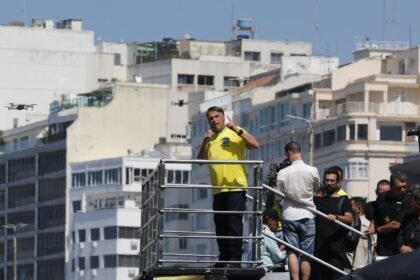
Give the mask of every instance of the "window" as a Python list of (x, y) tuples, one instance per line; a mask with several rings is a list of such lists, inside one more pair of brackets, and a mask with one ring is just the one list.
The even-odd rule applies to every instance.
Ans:
[(398, 74), (403, 75), (407, 74), (406, 73), (406, 63), (405, 59), (401, 59), (403, 60), (399, 60), (398, 65)]
[(270, 59), (271, 63), (272, 64), (281, 64), (281, 59), (283, 55), (283, 53), (279, 53), (273, 52), (270, 54), (271, 60)]
[(65, 209), (64, 205), (55, 205), (53, 206), (39, 207), (38, 214), (38, 229), (44, 229), (52, 227), (60, 226), (65, 224)]
[(91, 269), (95, 269), (99, 268), (99, 256), (91, 256), (90, 259), (90, 267)]
[(102, 170), (97, 170), (99, 171), (92, 171), (88, 172), (88, 185), (90, 186), (94, 186), (102, 184)]
[(81, 201), (79, 200), (77, 201), (73, 201), (72, 203), (73, 209), (73, 213), (75, 213), (81, 210)]
[(196, 216), (196, 230), (199, 230), (206, 229), (207, 225), (207, 219), (208, 215), (202, 213), (198, 213)]
[(40, 180), (38, 186), (38, 202), (42, 202), (62, 198), (66, 197), (65, 196), (66, 181), (64, 177), (60, 177), (62, 178), (56, 178), (50, 179)]
[(117, 53), (115, 53), (114, 56), (114, 65), (121, 65), (121, 54)]
[(25, 186), (20, 186), (9, 188), (8, 200), (8, 204), (9, 208), (12, 208), (27, 205), (34, 203), (35, 203), (35, 185), (23, 185)]
[(86, 240), (86, 233), (85, 229), (81, 229), (79, 230), (78, 231), (79, 243), (87, 241)]
[(8, 182), (14, 182), (14, 181), (30, 177), (35, 176), (35, 160), (34, 156), (29, 158), (24, 158), (12, 160), (9, 161), (8, 168)]
[(100, 239), (100, 229), (98, 228), (92, 228), (90, 231), (90, 235), (91, 241), (96, 241)]
[(260, 52), (245, 51), (244, 54), (244, 60), (249, 61), (260, 61)]
[(116, 239), (117, 237), (117, 227), (115, 226), (111, 226), (109, 227), (105, 227), (104, 230), (104, 238), (105, 240), (112, 239)]
[(368, 163), (360, 162), (349, 162), (351, 163), (347, 163), (345, 171), (345, 178), (348, 179), (368, 179)]
[(73, 173), (72, 176), (72, 186), (73, 188), (85, 186), (86, 184), (86, 174), (84, 173)]
[(78, 266), (79, 270), (84, 270), (85, 268), (85, 258), (83, 257), (79, 257), (78, 260)]
[(315, 133), (315, 148), (320, 148), (322, 145), (322, 135), (321, 133), (317, 133), (316, 135)]
[(358, 131), (357, 136), (358, 134), (358, 140), (367, 140), (368, 138), (368, 125), (366, 124), (358, 124)]
[(38, 163), (38, 171), (39, 171), (38, 175), (43, 175), (48, 173), (60, 171), (65, 169), (66, 161), (66, 151), (64, 150), (59, 150), (61, 151), (48, 152), (39, 154)]
[(224, 77), (224, 87), (239, 87), (240, 85), (239, 78), (237, 77)]
[(342, 125), (337, 127), (337, 142), (344, 141), (346, 140), (346, 125)]
[(119, 238), (126, 239), (139, 239), (140, 237), (140, 231), (139, 233), (140, 228), (132, 227), (119, 227), (118, 229), (119, 233), (118, 234)]
[(396, 125), (381, 125), (380, 128), (380, 140), (383, 141), (402, 141), (402, 126)]
[(349, 138), (351, 140), (355, 140), (355, 124), (349, 124), (349, 129), (350, 133)]
[(197, 199), (206, 199), (207, 197), (207, 192), (208, 190), (204, 188), (199, 188), (197, 191)]
[(72, 231), (71, 236), (71, 240), (74, 245), (75, 242), (75, 231)]
[(178, 84), (194, 84), (194, 75), (182, 74), (178, 74)]
[(118, 267), (139, 267), (140, 263), (140, 259), (139, 256), (135, 255), (118, 255)]
[(187, 249), (187, 239), (185, 238), (180, 238), (178, 241), (179, 249), (183, 250)]
[(105, 268), (112, 267), (110, 268), (114, 267), (117, 267), (117, 256), (115, 255), (104, 255), (104, 266)]
[(312, 118), (311, 117), (311, 111), (312, 103), (307, 103), (303, 104), (303, 118), (308, 119)]
[(37, 279), (43, 279), (56, 280), (63, 279), (63, 275), (65, 274), (65, 262), (64, 258), (53, 258), (55, 259), (43, 260), (38, 260), (37, 263), (38, 263), (37, 270)]
[(198, 85), (210, 85), (210, 86), (214, 85), (214, 76), (202, 75), (198, 75)]
[(330, 130), (323, 132), (323, 146), (329, 146), (334, 144), (335, 142), (335, 129), (331, 130)]
[(75, 261), (76, 260), (72, 259), (71, 267), (71, 271), (74, 272), (75, 270)]
[(112, 168), (114, 169), (109, 169), (105, 170), (105, 184), (120, 184), (121, 182), (121, 169), (119, 168)]
[(51, 232), (47, 233), (42, 233), (38, 234), (37, 246), (37, 250), (38, 252), (37, 256), (43, 256), (57, 253), (64, 252), (65, 235), (64, 232)]
[(189, 179), (189, 171), (182, 171), (182, 183), (184, 184), (188, 184), (190, 182)]

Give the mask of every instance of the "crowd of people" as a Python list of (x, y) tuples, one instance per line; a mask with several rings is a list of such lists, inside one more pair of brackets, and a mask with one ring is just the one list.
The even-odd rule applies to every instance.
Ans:
[[(279, 237), (289, 244), (311, 255), (315, 256), (344, 271), (350, 271), (360, 269), (368, 264), (370, 256), (387, 257), (420, 249), (420, 188), (409, 188), (407, 177), (401, 173), (392, 174), (389, 181), (385, 179), (379, 181), (376, 187), (377, 199), (367, 203), (363, 197), (350, 197), (342, 188), (344, 172), (339, 166), (332, 166), (325, 171), (321, 179), (317, 169), (303, 162), (300, 144), (292, 141), (285, 146), (285, 154), (290, 165), (278, 171), (276, 188), (287, 195), (287, 199), (275, 198), (266, 203), (267, 208), (263, 215), (263, 228), (266, 235)], [(244, 160), (244, 148), (258, 148), (259, 144), (256, 138), (229, 120), (226, 124), (223, 110), (218, 107), (210, 107), (206, 113), (211, 128), (205, 134), (198, 158), (214, 160)], [(263, 267), (267, 270), (286, 259), (288, 264), (290, 279), (338, 279), (342, 274), (322, 265), (317, 264), (298, 252), (281, 246), (269, 238), (264, 237), (261, 248)], [(217, 211), (243, 211), (245, 207), (246, 174), (243, 165), (225, 164), (209, 164), (212, 185), (226, 187), (219, 189), (215, 188), (213, 192), (214, 196), (213, 209)], [(242, 242), (241, 237), (235, 240), (219, 238), (218, 242), (220, 254), (219, 261), (214, 267), (240, 268)], [(242, 213), (221, 214), (215, 213), (216, 236), (239, 236), (243, 234)], [(365, 234), (361, 237), (353, 234), (335, 221), (355, 227)], [(301, 204), (326, 214), (326, 218), (315, 214)], [(248, 248), (246, 255), (251, 254)]]

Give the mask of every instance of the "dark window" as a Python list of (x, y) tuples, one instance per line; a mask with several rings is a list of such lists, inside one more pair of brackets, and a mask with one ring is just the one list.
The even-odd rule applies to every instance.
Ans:
[(315, 133), (315, 148), (320, 148), (322, 145), (322, 135), (321, 133), (317, 133), (316, 135)]
[[(17, 241), (17, 258), (18, 260), (23, 259), (30, 258), (34, 257), (34, 238), (32, 237), (30, 238), (18, 238)], [(10, 261), (14, 260), (13, 259), (13, 242), (11, 239), (7, 241), (7, 259)]]
[(0, 190), (0, 210), (4, 210), (6, 206), (6, 191), (4, 190)]
[(100, 229), (98, 228), (92, 228), (90, 231), (90, 235), (91, 241), (96, 241), (100, 239)]
[(64, 177), (60, 178), (58, 178), (42, 180), (39, 181), (38, 190), (38, 201), (41, 202), (52, 200), (65, 197), (65, 194), (66, 182)]
[(397, 125), (381, 125), (380, 128), (380, 140), (383, 141), (402, 141), (402, 127)]
[(81, 229), (79, 230), (78, 231), (78, 236), (79, 240), (78, 238), (79, 243), (81, 242), (85, 242), (86, 240), (86, 233), (85, 229)]
[[(7, 221), (10, 225), (11, 224), (23, 223), (27, 225), (19, 230), (19, 232), (25, 232), (29, 231), (34, 230), (35, 212), (36, 211), (20, 211), (22, 212), (9, 213), (7, 216)], [(8, 232), (11, 236), (13, 234), (12, 230), (8, 228)]]
[(52, 232), (50, 233), (42, 233), (38, 234), (38, 245), (37, 243), (38, 249), (38, 256), (43, 256), (58, 253), (64, 252), (64, 232)]
[(73, 213), (75, 213), (81, 210), (81, 201), (79, 200), (77, 201), (73, 201), (72, 203), (73, 209)]
[(172, 170), (168, 170), (167, 183), (172, 183), (176, 182), (174, 180), (174, 171)]
[(324, 132), (323, 133), (323, 146), (329, 146), (334, 144), (335, 142), (335, 130), (329, 130)]
[(76, 188), (77, 187), (81, 187), (86, 186), (86, 175), (83, 171), (83, 173), (73, 173), (72, 176), (72, 187)]
[(179, 249), (187, 249), (187, 239), (185, 238), (180, 238), (178, 241), (179, 245)]
[(117, 267), (117, 255), (104, 255), (104, 267), (106, 268), (110, 267), (111, 268)]
[(75, 231), (72, 231), (71, 236), (71, 240), (73, 244), (76, 243), (75, 240)]
[(24, 158), (20, 159), (10, 160), (8, 166), (8, 182), (14, 182), (14, 181), (34, 176), (35, 174), (35, 160), (34, 156), (29, 158)]
[(194, 75), (182, 74), (178, 74), (178, 84), (194, 84)]
[(224, 77), (224, 87), (239, 87), (240, 85), (239, 78), (235, 77)]
[(182, 178), (182, 183), (184, 184), (188, 184), (189, 182), (189, 171), (183, 171)]
[(344, 141), (346, 140), (346, 125), (342, 125), (337, 127), (337, 142)]
[(349, 124), (349, 129), (350, 133), (349, 138), (351, 140), (355, 140), (355, 124)]
[(118, 255), (118, 267), (137, 267), (140, 265), (140, 261), (139, 256), (133, 255)]
[(358, 124), (358, 140), (367, 140), (368, 138), (368, 125), (366, 124)]
[(90, 186), (94, 186), (102, 184), (102, 170), (98, 170), (96, 171), (92, 171), (88, 172), (88, 185)]
[(139, 239), (140, 237), (140, 235), (139, 228), (133, 227), (119, 227), (118, 229), (119, 231), (119, 235), (118, 233), (119, 238), (128, 239)]
[(175, 183), (177, 184), (181, 184), (182, 182), (182, 172), (180, 170), (176, 170), (175, 173)]
[(8, 199), (8, 207), (10, 208), (17, 207), (25, 205), (33, 204), (35, 201), (35, 185), (26, 185), (24, 186), (11, 187), (9, 188)]
[(43, 175), (47, 173), (55, 172), (60, 171), (65, 169), (66, 159), (66, 153), (65, 149), (60, 151), (56, 151), (52, 152), (42, 153), (39, 154), (38, 163), (38, 169), (39, 175)]
[(85, 258), (83, 257), (79, 257), (78, 260), (78, 266), (79, 270), (84, 270), (85, 268)]
[(115, 53), (114, 56), (114, 65), (121, 65), (121, 54), (117, 53)]
[(283, 55), (283, 53), (276, 53), (274, 52), (270, 54), (271, 60), (271, 64), (281, 64), (281, 59)]
[(201, 199), (206, 199), (207, 197), (207, 189), (203, 188), (199, 188), (197, 191), (198, 197), (196, 198)]
[(214, 85), (214, 76), (202, 75), (198, 75), (198, 85), (210, 85), (210, 86)]
[[(34, 279), (34, 269), (33, 264), (27, 264), (25, 265), (18, 265), (18, 274), (17, 278), (20, 279), (26, 279), (31, 280), (29, 279)], [(1, 277), (0, 279), (2, 279)], [(10, 279), (12, 279), (11, 277)]]
[(117, 237), (117, 228), (116, 226), (113, 226), (109, 227), (105, 227), (104, 230), (104, 238), (105, 240), (112, 239), (116, 239)]
[(244, 60), (249, 61), (260, 61), (260, 52), (245, 51), (244, 54)]
[(39, 207), (38, 218), (38, 229), (43, 229), (57, 226), (64, 225), (65, 219), (65, 209), (64, 205), (57, 205), (53, 206)]
[(6, 183), (6, 165), (2, 164), (1, 166), (0, 164), (0, 184)]
[(43, 260), (44, 261), (39, 260), (38, 263), (37, 275), (37, 279), (50, 280), (62, 280), (65, 273), (64, 265), (65, 263), (64, 258), (57, 258), (59, 259)]
[(71, 270), (73, 273), (75, 270), (75, 259), (72, 259)]
[(99, 256), (91, 256), (90, 259), (90, 267), (91, 269), (95, 269), (99, 268)]

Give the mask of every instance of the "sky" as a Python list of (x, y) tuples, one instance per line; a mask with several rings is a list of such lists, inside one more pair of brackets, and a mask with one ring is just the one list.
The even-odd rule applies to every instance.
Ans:
[(351, 62), (354, 46), (354, 36), (365, 36), (372, 40), (393, 40), (411, 42), (411, 46), (420, 45), (420, 0), (414, 0), (147, 0), (0, 0), (0, 25), (12, 21), (25, 19), (26, 24), (30, 24), (32, 18), (39, 17), (56, 21), (68, 18), (83, 19), (83, 29), (95, 31), (95, 39), (116, 42), (143, 42), (159, 40), (165, 37), (180, 39), (187, 33), (193, 38), (204, 40), (226, 41), (231, 39), (232, 18), (252, 18), (257, 31), (256, 39), (276, 40), (305, 41), (314, 43), (314, 53), (318, 55), (340, 56), (340, 64)]

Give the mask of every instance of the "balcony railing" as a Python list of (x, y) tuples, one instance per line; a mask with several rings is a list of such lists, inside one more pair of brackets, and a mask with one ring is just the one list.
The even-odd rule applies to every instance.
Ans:
[[(337, 106), (330, 108), (322, 109), (318, 111), (317, 112), (317, 119), (322, 119), (340, 116), (341, 115), (349, 113), (365, 113), (365, 103), (363, 102), (345, 102), (347, 103), (338, 104)], [(369, 103), (368, 110), (366, 113), (376, 113), (376, 114), (380, 113), (380, 106), (377, 104), (373, 103)]]

